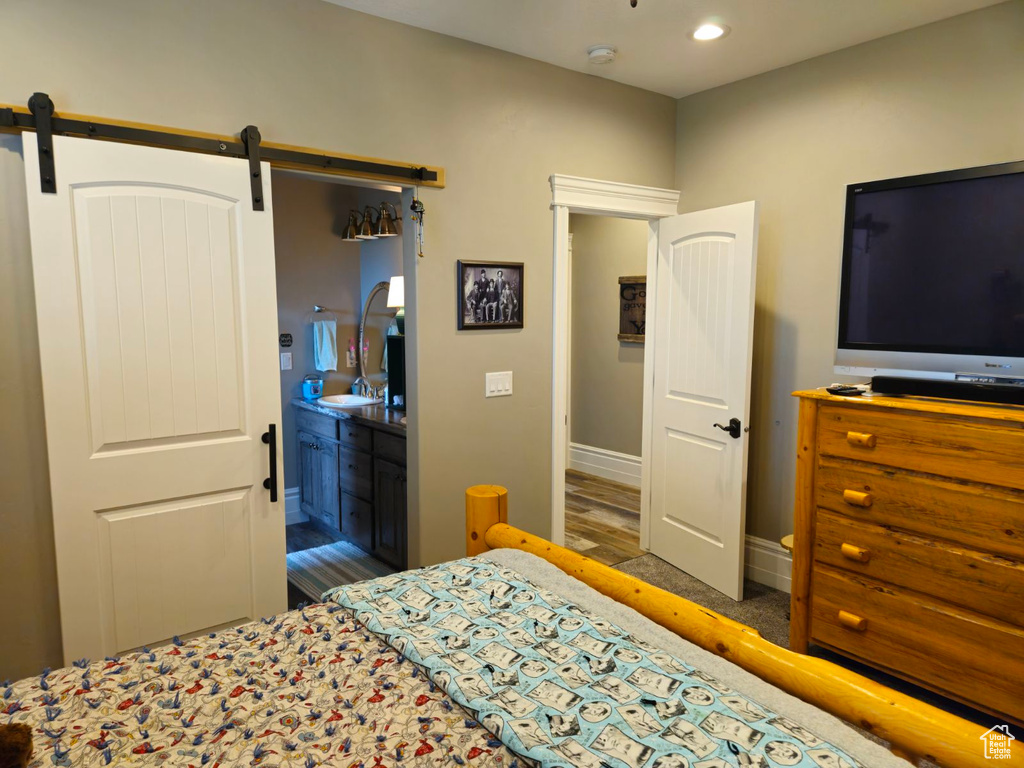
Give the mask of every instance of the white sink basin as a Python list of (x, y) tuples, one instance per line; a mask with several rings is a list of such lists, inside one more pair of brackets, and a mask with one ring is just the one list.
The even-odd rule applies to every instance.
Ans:
[(375, 399), (353, 394), (341, 394), (322, 397), (316, 402), (321, 405), (333, 408), (352, 408), (368, 406), (382, 403), (383, 399)]

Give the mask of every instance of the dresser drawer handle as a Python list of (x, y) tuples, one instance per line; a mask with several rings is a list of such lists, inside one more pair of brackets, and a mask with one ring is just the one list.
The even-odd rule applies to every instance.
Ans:
[(866, 618), (861, 617), (846, 611), (840, 610), (838, 613), (838, 619), (841, 625), (847, 628), (855, 631), (862, 632), (866, 630), (868, 622)]
[(844, 489), (843, 494), (843, 498), (845, 502), (851, 505), (866, 508), (872, 507), (873, 502), (873, 498), (870, 493), (862, 492), (849, 489)]
[(876, 447), (876, 438), (874, 434), (858, 432), (848, 431), (846, 439), (849, 444), (854, 446), (872, 449)]
[(853, 544), (844, 542), (841, 546), (841, 553), (845, 558), (859, 562), (865, 563), (870, 560), (870, 550)]

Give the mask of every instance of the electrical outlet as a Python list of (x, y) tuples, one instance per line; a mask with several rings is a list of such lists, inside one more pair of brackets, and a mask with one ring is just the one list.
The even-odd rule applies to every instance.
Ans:
[(288, 352), (281, 352), (280, 355), (280, 369), (283, 371), (292, 370), (292, 353)]
[(485, 376), (485, 397), (492, 397), (511, 396), (513, 393), (513, 371), (507, 371), (505, 372), (488, 372)]
[(351, 349), (346, 351), (346, 364), (348, 368), (356, 368), (356, 356), (355, 351)]

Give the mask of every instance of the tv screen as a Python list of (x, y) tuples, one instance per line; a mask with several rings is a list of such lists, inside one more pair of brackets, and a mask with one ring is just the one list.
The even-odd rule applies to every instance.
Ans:
[(848, 190), (840, 305), (839, 348), (848, 349), (1024, 357), (1024, 162), (850, 186)]

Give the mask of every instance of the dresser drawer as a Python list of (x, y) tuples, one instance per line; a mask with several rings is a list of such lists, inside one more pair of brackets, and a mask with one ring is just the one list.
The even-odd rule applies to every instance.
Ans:
[(897, 671), (928, 686), (951, 692), (985, 710), (999, 712), (1024, 721), (1024, 700), (1020, 695), (1020, 682), (1024, 677), (1024, 631), (952, 606), (815, 563), (812, 589), (811, 636), (813, 640), (872, 664)]
[(818, 419), (818, 453), (822, 456), (833, 456), (912, 470), (942, 476), (1020, 489), (1024, 489), (1024, 430), (1016, 424), (918, 414), (910, 415), (877, 409), (822, 405)]
[(338, 420), (334, 418), (306, 410), (302, 408), (297, 408), (295, 417), (297, 430), (314, 434), (332, 440), (338, 440)]
[(406, 464), (406, 438), (379, 431), (375, 434), (374, 451), (376, 455), (403, 466)]
[(369, 453), (372, 449), (373, 443), (373, 433), (371, 428), (351, 422), (347, 420), (342, 420), (339, 424), (339, 431), (337, 439), (343, 444)]
[(373, 499), (373, 460), (372, 455), (343, 446), (339, 446), (339, 483), (341, 490), (359, 498), (369, 501)]
[(1024, 564), (1019, 562), (856, 521), (821, 509), (816, 522), (815, 561), (850, 571), (887, 583), (911, 589), (956, 605), (1024, 627)]
[(815, 473), (815, 505), (860, 521), (902, 529), (932, 538), (945, 539), (958, 545), (1024, 560), (1024, 493), (953, 482), (865, 464), (855, 464), (822, 457)]

